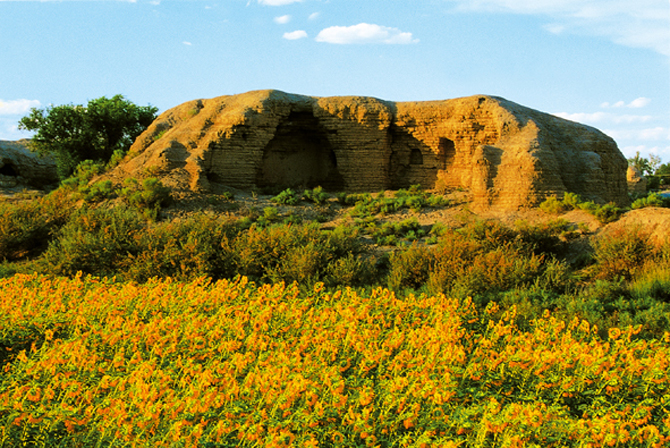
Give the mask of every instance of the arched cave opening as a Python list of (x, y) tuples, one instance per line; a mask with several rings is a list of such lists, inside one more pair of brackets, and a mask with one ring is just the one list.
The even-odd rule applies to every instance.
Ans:
[(410, 165), (423, 165), (423, 155), (420, 149), (416, 148), (411, 149), (410, 158)]
[(16, 177), (18, 176), (18, 174), (15, 169), (13, 165), (9, 163), (7, 163), (0, 167), (0, 175)]
[(442, 169), (448, 169), (453, 163), (455, 158), (456, 152), (454, 141), (447, 138), (441, 137), (439, 140), (438, 148), (439, 160)]
[(257, 175), (256, 184), (260, 187), (273, 187), (277, 188), (302, 187), (312, 188), (318, 186), (330, 191), (343, 190), (344, 186), (343, 178), (339, 172), (336, 154), (327, 138), (326, 131), (320, 127), (318, 119), (310, 112), (293, 112), (278, 127), (274, 137), (265, 148), (260, 168)]

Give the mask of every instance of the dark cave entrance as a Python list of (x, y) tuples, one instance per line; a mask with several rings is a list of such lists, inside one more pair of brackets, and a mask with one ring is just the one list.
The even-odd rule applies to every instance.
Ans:
[(257, 175), (256, 184), (260, 187), (274, 187), (282, 189), (292, 187), (303, 187), (312, 188), (321, 185), (324, 189), (332, 191), (344, 189), (344, 182), (338, 170), (337, 157), (327, 138), (326, 131), (320, 128), (318, 120), (311, 112), (292, 112), (283, 123), (278, 126), (275, 136), (265, 147), (261, 165)]
[(411, 149), (410, 158), (410, 165), (423, 165), (423, 155), (420, 149), (416, 148)]
[(7, 163), (0, 167), (0, 175), (16, 177), (18, 176), (18, 174), (15, 170), (13, 165), (9, 163)]
[(456, 152), (454, 141), (447, 138), (439, 138), (438, 150), (440, 169), (444, 169), (448, 170), (453, 163), (455, 158)]

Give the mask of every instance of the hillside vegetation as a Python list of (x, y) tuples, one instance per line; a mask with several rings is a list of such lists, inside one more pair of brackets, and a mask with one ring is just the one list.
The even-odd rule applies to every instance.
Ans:
[[(41, 197), (27, 195), (0, 203), (0, 410), (0, 447), (29, 446), (196, 446), (200, 447), (267, 446), (381, 447), (422, 446), (510, 447), (663, 446), (670, 441), (669, 361), (670, 349), (670, 246), (639, 227), (610, 225), (626, 210), (582, 202), (577, 196), (550, 199), (537, 211), (513, 221), (472, 214), (461, 191), (443, 195), (414, 188), (373, 194), (329, 194), (320, 189), (278, 191), (268, 195), (230, 191), (176, 200), (157, 178), (129, 179), (121, 186), (95, 180), (103, 166), (85, 163), (59, 189)], [(638, 207), (665, 205), (662, 198), (653, 197)]]

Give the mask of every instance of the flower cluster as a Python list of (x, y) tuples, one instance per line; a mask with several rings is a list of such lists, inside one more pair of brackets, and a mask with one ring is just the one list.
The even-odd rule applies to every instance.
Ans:
[(670, 441), (670, 338), (646, 341), (635, 336), (639, 328), (610, 329), (606, 338), (585, 321), (564, 322), (547, 313), (524, 330), (517, 328), (514, 309), (503, 312), (492, 307), (478, 313), (472, 303), (440, 296), (398, 296), (382, 287), (365, 294), (349, 289), (326, 291), (318, 283), (311, 292), (283, 284), (256, 286), (244, 278), (213, 283), (203, 279), (188, 284), (159, 279), (141, 285), (89, 278), (63, 279), (18, 275), (0, 281), (0, 446), (67, 446), (148, 447), (174, 446), (261, 447), (422, 447), (426, 446), (531, 447), (667, 446)]

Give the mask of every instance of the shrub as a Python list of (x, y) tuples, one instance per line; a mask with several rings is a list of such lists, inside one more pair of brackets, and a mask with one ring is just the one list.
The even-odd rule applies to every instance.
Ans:
[(435, 253), (426, 247), (413, 244), (410, 247), (402, 251), (392, 253), (389, 260), (390, 266), (390, 270), (387, 279), (388, 287), (393, 290), (399, 291), (407, 288), (418, 289), (422, 287), (427, 281), (435, 263)]
[(298, 205), (300, 202), (300, 198), (291, 188), (287, 188), (271, 199), (271, 201), (278, 204), (291, 205)]
[(641, 229), (624, 229), (598, 237), (593, 243), (595, 264), (590, 269), (594, 278), (612, 280), (620, 277), (630, 280), (643, 265), (653, 252), (645, 234)]
[(0, 259), (17, 260), (33, 256), (45, 249), (55, 233), (68, 219), (74, 208), (74, 201), (67, 191), (61, 188), (56, 190), (41, 198), (27, 201), (23, 201), (16, 204), (6, 203), (0, 203)]
[(386, 245), (393, 246), (397, 244), (397, 240), (404, 238), (410, 241), (413, 241), (426, 235), (425, 232), (421, 227), (417, 219), (415, 218), (410, 218), (400, 222), (387, 222), (372, 230), (372, 235), (375, 239), (378, 245)]
[(145, 217), (152, 220), (156, 220), (159, 212), (162, 207), (169, 205), (171, 198), (170, 189), (164, 186), (159, 179), (151, 177), (143, 180), (141, 184), (135, 178), (129, 178), (124, 181), (124, 187), (119, 194), (127, 201), (125, 202), (142, 212)]
[(377, 279), (375, 265), (375, 259), (349, 253), (345, 256), (334, 259), (327, 265), (324, 281), (329, 287), (358, 286), (365, 286), (377, 284)]
[(603, 224), (606, 224), (618, 220), (624, 212), (624, 210), (620, 208), (613, 203), (610, 203), (599, 206), (597, 206), (592, 214)]
[(577, 233), (569, 222), (563, 219), (558, 219), (543, 223), (532, 225), (523, 221), (518, 221), (515, 225), (518, 234), (517, 238), (529, 251), (538, 255), (545, 254), (561, 255), (566, 248), (566, 241), (577, 236)]
[(122, 207), (110, 209), (92, 209), (84, 207), (74, 214), (66, 225), (62, 227), (41, 258), (38, 263), (42, 270), (50, 274), (72, 276), (80, 271), (87, 274), (102, 276), (112, 276), (117, 273), (125, 258), (138, 252), (141, 239), (146, 238), (146, 226), (135, 211)]
[(100, 202), (104, 200), (109, 199), (115, 196), (114, 188), (111, 180), (103, 180), (95, 183), (89, 186), (81, 187), (79, 189), (80, 194), (82, 195), (84, 200), (89, 203), (96, 202)]
[(312, 202), (319, 205), (324, 204), (330, 197), (329, 193), (324, 192), (322, 186), (318, 186), (311, 190), (305, 190), (303, 194), (303, 198), (308, 201)]
[(119, 275), (128, 280), (143, 282), (155, 277), (169, 277), (181, 280), (192, 280), (199, 277), (224, 278), (231, 278), (235, 276), (236, 256), (231, 243), (241, 230), (239, 222), (215, 220), (202, 215), (179, 222), (166, 223), (153, 227), (139, 243), (136, 252), (128, 256), (119, 263)]
[(279, 220), (280, 216), (277, 209), (274, 207), (265, 207), (261, 216), (256, 219), (256, 224), (262, 227), (267, 226)]
[(353, 228), (339, 227), (332, 231), (321, 230), (317, 224), (311, 223), (306, 225), (296, 225), (276, 224), (263, 228), (252, 226), (248, 231), (240, 233), (233, 244), (233, 249), (236, 254), (236, 272), (261, 281), (304, 281), (308, 282), (321, 281), (329, 275), (327, 269), (330, 263), (337, 259), (359, 254), (363, 250), (358, 238), (358, 232)]
[(555, 195), (549, 197), (538, 206), (543, 211), (547, 213), (554, 214), (559, 214), (564, 212), (570, 209), (568, 205), (563, 202), (558, 200)]
[(670, 200), (665, 198), (660, 195), (655, 193), (648, 194), (648, 196), (636, 199), (631, 206), (632, 209), (638, 209), (648, 207), (666, 207), (670, 206)]

